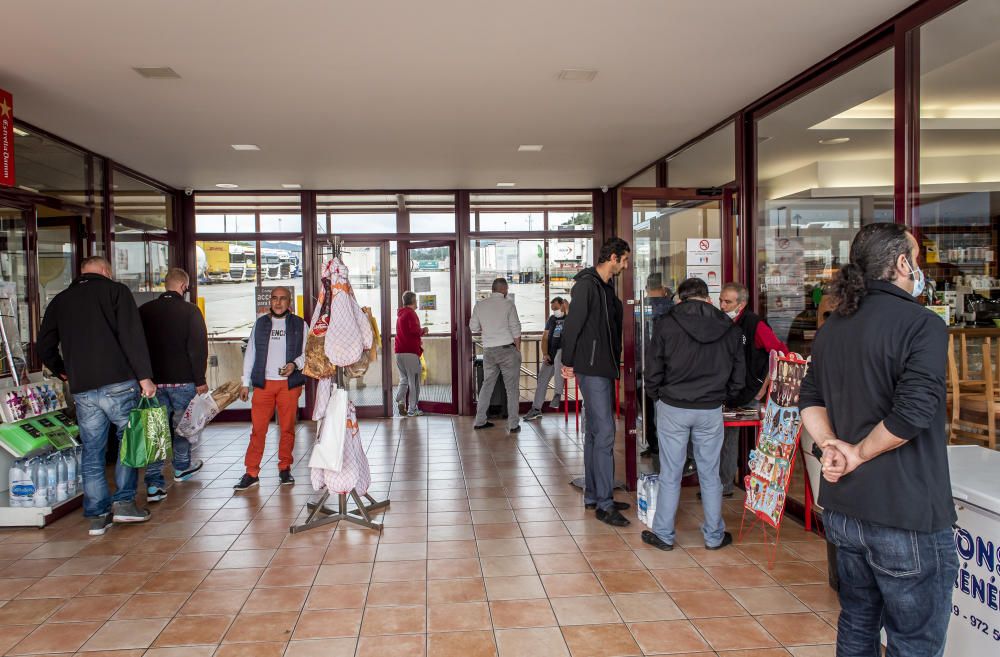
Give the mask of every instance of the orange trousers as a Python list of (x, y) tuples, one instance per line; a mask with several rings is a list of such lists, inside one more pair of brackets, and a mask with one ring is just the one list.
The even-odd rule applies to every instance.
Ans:
[(264, 389), (258, 388), (253, 389), (251, 409), (252, 431), (245, 458), (246, 473), (258, 478), (268, 430), (275, 410), (277, 408), (280, 431), (278, 470), (284, 470), (290, 468), (293, 462), (296, 412), (303, 386), (290, 389), (286, 380), (266, 380)]

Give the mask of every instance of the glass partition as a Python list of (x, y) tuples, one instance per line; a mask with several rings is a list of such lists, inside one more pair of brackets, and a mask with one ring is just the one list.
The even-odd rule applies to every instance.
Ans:
[(1000, 214), (1000, 84), (993, 73), (1000, 67), (1000, 40), (994, 27), (1000, 22), (1000, 4), (985, 0), (969, 0), (920, 28), (920, 193), (915, 220), (922, 248), (922, 267), (927, 275), (934, 303), (949, 306), (949, 322), (960, 326), (994, 328), (993, 320), (1000, 317), (1000, 273), (997, 269), (998, 235), (997, 218)]
[[(872, 221), (893, 221), (893, 52), (887, 51), (810, 93), (791, 102), (757, 122), (758, 213), (757, 248), (758, 309), (782, 341), (793, 351), (807, 355), (821, 321), (828, 284), (837, 269), (848, 261), (850, 242), (862, 225)], [(873, 106), (888, 114), (887, 118), (873, 122), (865, 117)]]
[(735, 124), (731, 122), (667, 160), (667, 177), (670, 187), (695, 188), (723, 187), (732, 183), (736, 180), (736, 143)]

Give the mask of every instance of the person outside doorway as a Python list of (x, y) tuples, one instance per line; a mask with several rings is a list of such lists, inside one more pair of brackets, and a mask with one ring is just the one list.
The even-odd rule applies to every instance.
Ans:
[[(402, 306), (397, 310), (396, 331), (394, 346), (396, 364), (399, 372), (399, 385), (394, 398), (401, 416), (414, 417), (424, 414), (418, 407), (422, 369), (421, 361), (422, 351), (422, 337), (428, 333), (428, 329), (421, 326), (417, 311), (417, 295), (412, 291), (405, 291), (402, 296)], [(407, 406), (407, 396), (410, 400)]]

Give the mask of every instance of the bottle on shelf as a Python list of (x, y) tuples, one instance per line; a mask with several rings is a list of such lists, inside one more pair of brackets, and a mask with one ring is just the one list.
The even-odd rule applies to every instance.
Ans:
[(56, 502), (60, 502), (65, 501), (68, 497), (68, 469), (64, 455), (60, 452), (56, 452), (52, 457), (57, 467), (57, 475)]
[(9, 475), (10, 506), (20, 508), (33, 506), (34, 499), (35, 488), (30, 476), (26, 459), (17, 459), (10, 468)]
[(57, 502), (58, 476), (58, 466), (56, 460), (56, 454), (51, 454), (44, 461), (44, 465), (48, 502), (50, 506), (54, 506)]
[(33, 483), (34, 487), (33, 506), (37, 508), (44, 507), (49, 505), (47, 482), (47, 476), (44, 464), (39, 456), (29, 460), (29, 467), (30, 477)]
[(67, 469), (67, 493), (68, 497), (72, 497), (76, 495), (78, 488), (78, 479), (77, 448), (73, 447), (64, 453)]

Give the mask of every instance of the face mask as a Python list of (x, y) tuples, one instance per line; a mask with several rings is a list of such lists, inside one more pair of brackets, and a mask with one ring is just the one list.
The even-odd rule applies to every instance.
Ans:
[(914, 268), (908, 259), (904, 259), (911, 271), (910, 276), (914, 282), (914, 287), (911, 293), (913, 297), (919, 297), (925, 289), (926, 281), (924, 274), (920, 268)]
[(564, 315), (563, 311), (559, 310), (555, 311), (553, 311), (553, 316), (557, 318), (562, 318)]
[(740, 311), (736, 310), (732, 310), (725, 313), (730, 319), (735, 320), (738, 316)]

